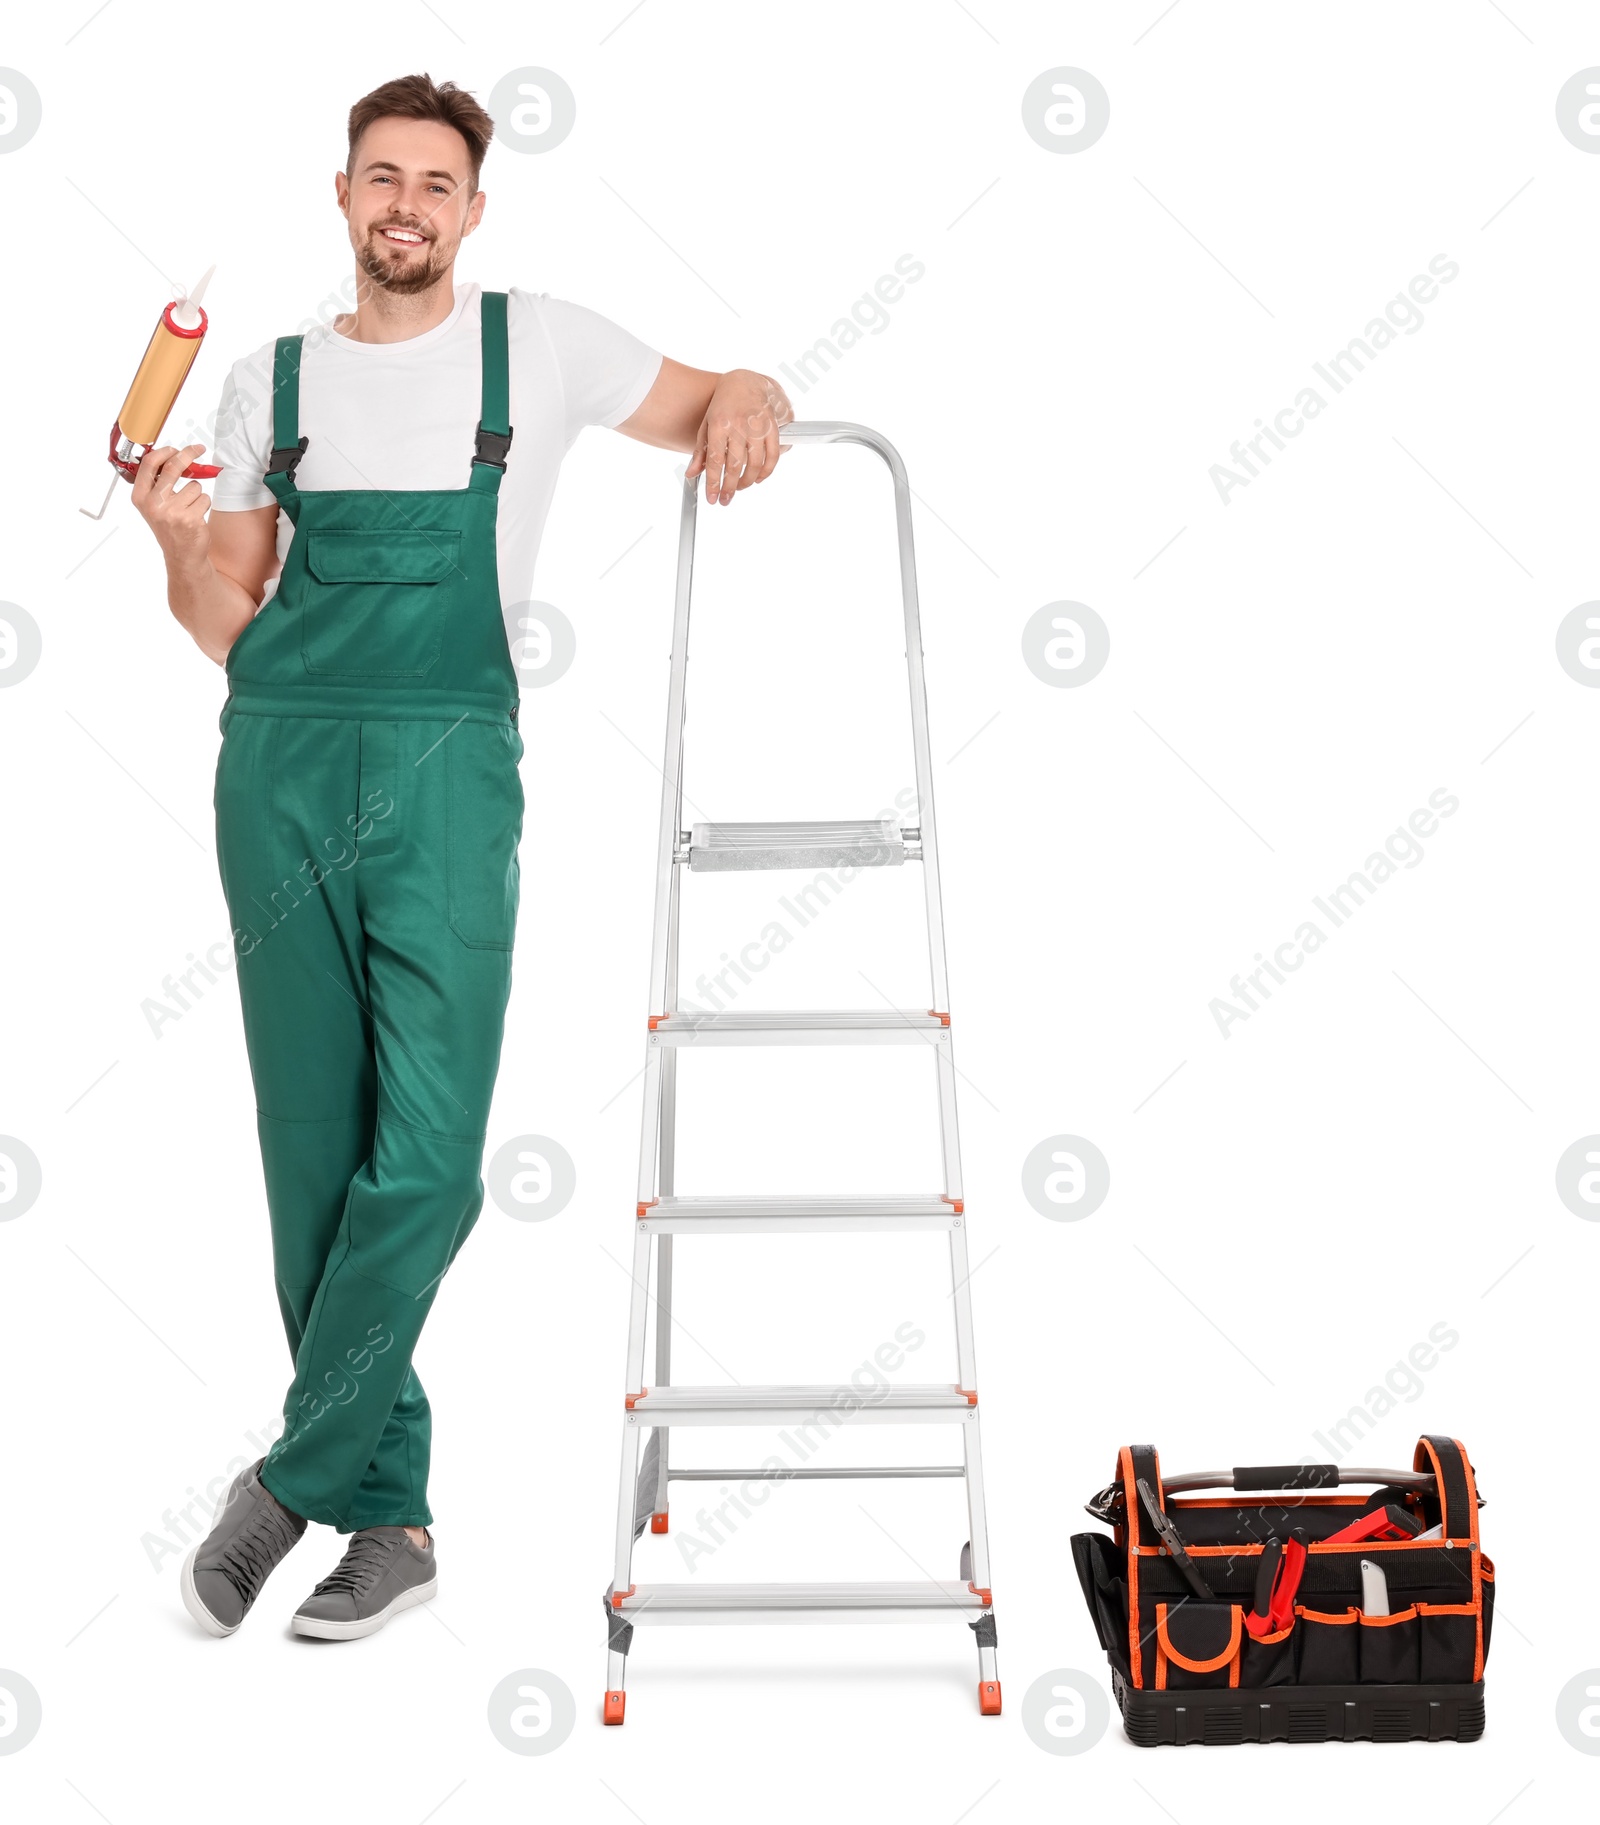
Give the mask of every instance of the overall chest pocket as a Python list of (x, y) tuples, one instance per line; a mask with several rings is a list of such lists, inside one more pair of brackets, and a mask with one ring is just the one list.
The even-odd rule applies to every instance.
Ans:
[(312, 530), (307, 535), (306, 560), (309, 582), (302, 613), (302, 653), (307, 672), (359, 677), (423, 678), (440, 655), (450, 580), (461, 578), (460, 530), (405, 529), (388, 531)]

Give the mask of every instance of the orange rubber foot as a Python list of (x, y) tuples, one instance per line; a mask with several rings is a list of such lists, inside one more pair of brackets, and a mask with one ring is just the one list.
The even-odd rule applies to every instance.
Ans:
[(668, 1513), (664, 1511), (657, 1513), (653, 1513), (651, 1517), (651, 1533), (656, 1534), (666, 1534), (669, 1530), (669, 1522)]
[(985, 1716), (1000, 1715), (1002, 1710), (1001, 1695), (1001, 1685), (997, 1682), (981, 1682), (979, 1688), (980, 1714)]
[(603, 1721), (605, 1725), (620, 1725), (624, 1722), (625, 1700), (625, 1692), (621, 1690), (607, 1690), (604, 1698)]

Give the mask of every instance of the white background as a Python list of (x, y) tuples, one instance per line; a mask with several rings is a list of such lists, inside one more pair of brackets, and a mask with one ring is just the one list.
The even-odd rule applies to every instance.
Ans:
[[(993, 0), (691, 8), (666, 0), (521, 10), (467, 0), (374, 13), (214, 7), (164, 20), (115, 0), (14, 20), (0, 54), (39, 88), (44, 125), (0, 164), (7, 372), (0, 591), (44, 630), (38, 670), (0, 697), (6, 877), (0, 1127), (38, 1154), (44, 1194), (0, 1233), (0, 1660), (43, 1695), (44, 1729), (0, 1770), (8, 1817), (123, 1822), (199, 1814), (491, 1820), (540, 1806), (647, 1824), (717, 1815), (1028, 1819), (1065, 1805), (1136, 1820), (1221, 1818), (1269, 1777), (1279, 1810), (1528, 1818), (1591, 1809), (1594, 1771), (1557, 1733), (1556, 1693), (1600, 1657), (1591, 1552), (1594, 1229), (1556, 1196), (1556, 1160), (1595, 1128), (1595, 696), (1557, 664), (1556, 626), (1594, 594), (1595, 207), (1600, 165), (1557, 131), (1556, 92), (1600, 56), (1592, 9), (1548, 0), (1048, 6)], [(489, 1141), (548, 1134), (576, 1161), (577, 1195), (547, 1223), (487, 1210), (439, 1298), (416, 1360), (434, 1404), (439, 1601), (367, 1642), (328, 1650), (289, 1637), (286, 1618), (338, 1551), (314, 1528), (228, 1643), (200, 1637), (146, 1539), (273, 1421), (287, 1380), (236, 994), (227, 978), (155, 1038), (141, 1005), (227, 929), (210, 822), (222, 679), (167, 616), (158, 553), (120, 489), (96, 526), (105, 433), (161, 304), (215, 259), (210, 335), (177, 416), (210, 412), (230, 360), (315, 316), (352, 267), (332, 188), (356, 96), (414, 68), (488, 92), (520, 65), (558, 70), (578, 97), (576, 130), (542, 156), (494, 146), (461, 276), (578, 299), (692, 364), (791, 366), (905, 253), (927, 271), (794, 407), (879, 427), (905, 454), (917, 512), (1006, 1716), (979, 1719), (972, 1642), (962, 1628), (640, 1631), (624, 1730), (598, 1724), (613, 1515), (677, 490), (672, 457), (590, 430), (567, 463), (536, 582), (578, 632), (572, 671), (526, 697), (524, 899), (506, 1053)], [(1124, 1441), (1153, 1437), (1169, 1471), (1302, 1457), (1438, 1324), (1460, 1338), (1344, 1461), (1406, 1464), (1421, 1429), (1462, 1437), (1476, 1461), (1501, 1595), (1479, 1746), (1420, 1748), (1139, 1754), (1113, 1728), (1089, 1754), (1055, 1759), (1023, 1732), (1024, 1693), (1058, 1668), (1108, 1681), (1066, 1546)], [(703, 521), (686, 782), (697, 816), (873, 816), (910, 782), (886, 478), (863, 451), (791, 453), (772, 482)], [(679, 1245), (682, 1378), (839, 1380), (907, 1320), (928, 1334), (905, 1377), (953, 1374), (941, 1243), (931, 1237)], [(680, 1189), (918, 1189), (934, 1185), (932, 1067), (901, 1049), (687, 1059)], [(951, 1577), (964, 1531), (957, 1482), (786, 1487), (690, 1572), (674, 1539), (642, 1541), (639, 1578)], [(745, 1005), (916, 1005), (925, 991), (916, 872), (864, 877), (744, 994)], [(1442, 787), (1460, 810), (1259, 1012), (1222, 1036), (1207, 1006)], [(1207, 472), (1443, 253), (1461, 272), (1259, 478), (1222, 503)], [(511, 1756), (486, 1726), (490, 1689), (522, 1667), (556, 1674), (578, 1703), (572, 1738), (546, 1757)], [(1023, 1158), (1059, 1133), (1088, 1136), (1110, 1160), (1111, 1194), (1082, 1222), (1049, 1222), (1022, 1195)], [(761, 930), (786, 878), (688, 881), (685, 980)], [(1023, 664), (1023, 624), (1060, 599), (1090, 604), (1110, 628), (1110, 663), (1081, 688), (1051, 688)], [(1023, 90), (1061, 64), (1097, 75), (1112, 105), (1100, 143), (1061, 157), (1023, 131)], [(843, 1441), (925, 1462), (946, 1435), (872, 1428)], [(727, 1431), (679, 1440), (702, 1463), (765, 1443)], [(675, 1532), (710, 1490), (678, 1486)]]

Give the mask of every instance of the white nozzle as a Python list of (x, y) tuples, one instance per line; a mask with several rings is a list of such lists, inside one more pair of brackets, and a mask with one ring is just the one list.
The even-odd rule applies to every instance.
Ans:
[(190, 293), (175, 302), (172, 312), (173, 321), (180, 327), (187, 330), (198, 328), (201, 320), (200, 306), (210, 280), (216, 269), (213, 263)]

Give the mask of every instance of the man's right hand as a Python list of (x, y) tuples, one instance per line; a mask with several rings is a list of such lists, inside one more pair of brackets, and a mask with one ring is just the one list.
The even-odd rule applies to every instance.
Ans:
[(152, 529), (172, 570), (182, 570), (205, 558), (209, 547), (208, 513), (211, 502), (197, 480), (178, 487), (180, 473), (205, 450), (205, 445), (192, 445), (179, 449), (163, 445), (145, 451), (132, 487), (133, 504)]
[(277, 573), (276, 534), (279, 510), (275, 502), (265, 507), (235, 511), (221, 510), (208, 520), (212, 503), (196, 478), (178, 486), (182, 471), (205, 450), (202, 444), (177, 449), (165, 445), (149, 449), (142, 458), (132, 488), (134, 506), (154, 532), (166, 562), (168, 605), (178, 621), (213, 662), (224, 664), (235, 639), (250, 622), (263, 599), (267, 582)]

